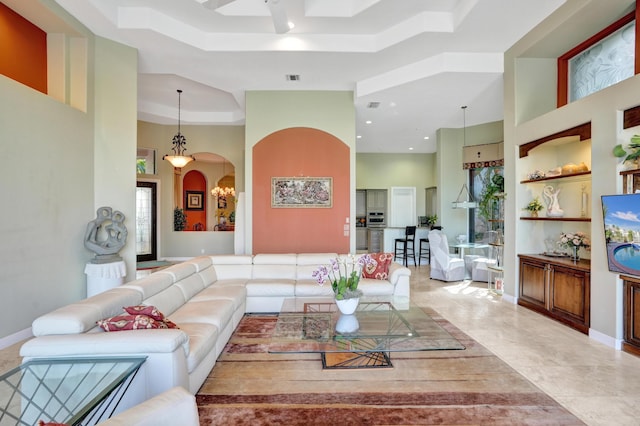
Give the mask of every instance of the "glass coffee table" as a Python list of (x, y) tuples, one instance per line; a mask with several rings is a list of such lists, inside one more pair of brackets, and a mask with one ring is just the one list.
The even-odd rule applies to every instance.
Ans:
[(269, 347), (270, 353), (321, 353), (323, 368), (367, 368), (392, 367), (390, 353), (395, 352), (441, 350), (461, 350), (466, 348), (420, 308), (409, 303), (408, 299), (361, 298), (356, 312), (352, 315), (341, 315), (333, 299), (311, 298), (293, 298), (284, 300)]
[(112, 358), (68, 358), (31, 360), (0, 376), (0, 426), (11, 425), (37, 425), (39, 421), (64, 423), (70, 425), (95, 424), (112, 414), (123, 397), (140, 367), (145, 362), (146, 357), (125, 358), (114, 357)]

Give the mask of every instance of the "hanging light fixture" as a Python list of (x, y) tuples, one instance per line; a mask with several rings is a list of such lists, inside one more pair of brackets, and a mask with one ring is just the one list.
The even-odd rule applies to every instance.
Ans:
[[(230, 196), (235, 197), (235, 188), (233, 187), (225, 187), (217, 186), (211, 190), (211, 194), (215, 197), (217, 198)], [(225, 167), (226, 163), (226, 159), (223, 163), (223, 179), (226, 175), (226, 169)]]
[(179, 100), (178, 107), (178, 132), (174, 136), (172, 142), (172, 147), (173, 155), (164, 155), (163, 159), (168, 161), (172, 164), (174, 168), (181, 168), (195, 159), (190, 155), (184, 155), (185, 151), (186, 139), (181, 133), (180, 129), (181, 125), (180, 117), (181, 107), (181, 96), (182, 90), (178, 89), (177, 91)]
[[(474, 200), (469, 190), (466, 181), (462, 187), (460, 191), (456, 200), (452, 204), (452, 208), (459, 208), (470, 209), (478, 207), (478, 203), (474, 201)], [(463, 153), (464, 151), (464, 147), (466, 147), (466, 110), (467, 106), (462, 106), (463, 114)]]

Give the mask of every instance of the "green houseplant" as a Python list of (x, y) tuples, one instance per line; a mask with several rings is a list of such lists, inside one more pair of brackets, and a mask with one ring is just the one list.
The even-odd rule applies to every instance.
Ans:
[(532, 217), (537, 217), (539, 211), (543, 209), (544, 207), (539, 198), (537, 196), (525, 206), (524, 209), (525, 210), (529, 211)]
[(622, 144), (619, 144), (614, 147), (613, 152), (614, 156), (620, 158), (625, 157), (623, 163), (629, 162), (633, 163), (637, 162), (640, 158), (640, 135), (634, 135), (630, 138), (630, 142), (626, 148), (632, 152), (628, 153), (625, 149)]
[(427, 216), (427, 225), (432, 226), (436, 224), (438, 219), (438, 217), (437, 215), (433, 215), (431, 216)]
[(185, 228), (187, 223), (187, 219), (186, 214), (185, 214), (183, 209), (176, 207), (174, 210), (174, 231), (183, 231)]
[(499, 196), (504, 196), (504, 177), (496, 171), (494, 169), (492, 176), (486, 180), (485, 185), (481, 193), (479, 202), (478, 203), (478, 211), (480, 215), (487, 220), (492, 219), (492, 215), (494, 202)]

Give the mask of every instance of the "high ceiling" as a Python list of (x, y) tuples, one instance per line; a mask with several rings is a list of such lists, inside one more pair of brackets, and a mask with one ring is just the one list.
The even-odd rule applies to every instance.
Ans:
[[(140, 120), (173, 125), (177, 122), (177, 89), (182, 89), (182, 123), (190, 124), (242, 125), (245, 118), (244, 97), (247, 90), (318, 90), (353, 91), (356, 111), (357, 152), (398, 153), (414, 152), (425, 153), (435, 152), (436, 129), (463, 127), (462, 105), (467, 105), (466, 126), (500, 120), (503, 116), (503, 53), (518, 40), (562, 4), (564, 0), (111, 0), (54, 0), (96, 34), (139, 49), (138, 116)], [(298, 75), (300, 80), (288, 81), (286, 75)], [(286, 33), (289, 20), (296, 26)]]

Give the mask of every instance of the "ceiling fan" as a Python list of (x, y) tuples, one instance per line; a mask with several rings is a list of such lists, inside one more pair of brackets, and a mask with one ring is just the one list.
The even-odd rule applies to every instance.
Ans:
[[(271, 15), (275, 30), (276, 33), (281, 34), (287, 33), (290, 29), (289, 23), (284, 5), (281, 0), (263, 0), (267, 6)], [(206, 0), (202, 2), (203, 6), (209, 9), (215, 10), (235, 1), (237, 0)]]

